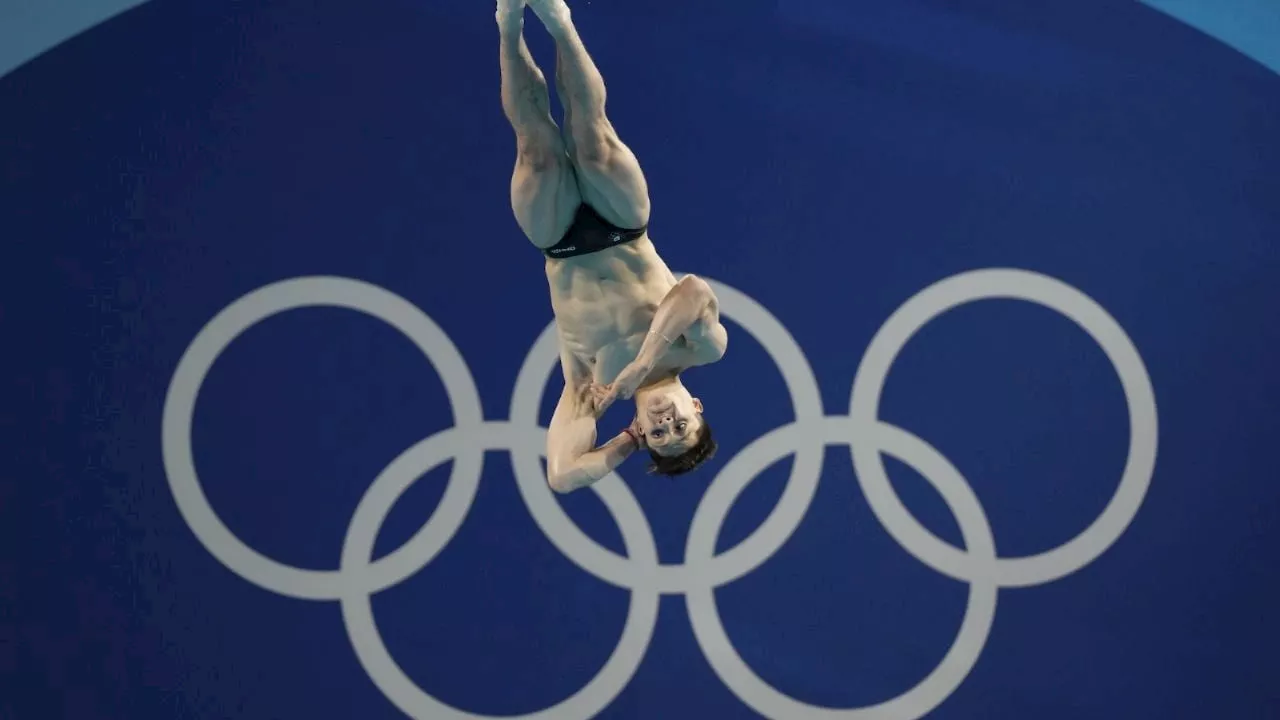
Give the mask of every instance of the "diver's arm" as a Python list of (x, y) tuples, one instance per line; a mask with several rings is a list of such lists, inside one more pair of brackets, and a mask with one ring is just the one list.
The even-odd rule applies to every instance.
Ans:
[(592, 449), (597, 437), (595, 402), (589, 393), (577, 392), (567, 384), (552, 417), (547, 437), (548, 479), (551, 488), (558, 493), (567, 493), (593, 484), (617, 467), (639, 447), (636, 440), (625, 430), (600, 447)]
[(587, 368), (561, 343), (561, 363), (565, 381), (564, 389), (552, 417), (547, 437), (548, 481), (553, 490), (560, 493), (570, 492), (594, 483), (618, 466), (637, 448), (634, 439), (624, 431), (599, 448), (593, 448), (597, 438), (596, 420), (601, 411), (599, 399), (593, 389), (591, 376)]
[[(670, 290), (659, 305), (635, 359), (619, 372), (610, 386), (604, 404), (605, 408), (619, 398), (628, 400), (653, 373), (659, 362), (671, 352), (676, 353), (666, 365), (677, 372), (685, 368), (717, 362), (723, 355), (727, 346), (727, 334), (720, 322), (718, 301), (709, 285), (701, 279), (688, 274)], [(676, 347), (682, 336), (684, 341)]]
[(653, 368), (682, 335), (696, 364), (705, 364), (717, 361), (722, 357), (727, 346), (727, 333), (720, 322), (718, 300), (707, 282), (693, 275), (685, 275), (666, 295), (656, 311), (648, 332), (635, 361), (642, 366)]

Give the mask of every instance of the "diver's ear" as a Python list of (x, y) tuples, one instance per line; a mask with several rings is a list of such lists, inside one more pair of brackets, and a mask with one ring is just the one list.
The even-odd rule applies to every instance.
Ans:
[(703, 406), (699, 398), (694, 397), (692, 400), (693, 406), (698, 413), (703, 413)]

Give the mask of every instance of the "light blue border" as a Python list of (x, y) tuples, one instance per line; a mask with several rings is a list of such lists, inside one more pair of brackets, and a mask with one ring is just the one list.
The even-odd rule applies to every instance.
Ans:
[(148, 0), (0, 0), (0, 77), (4, 76), (36, 57), (87, 30)]
[[(57, 45), (148, 0), (3, 0), (0, 4), (0, 78)], [(1144, 4), (1189, 25), (1235, 49), (1280, 75), (1280, 0), (1137, 0)]]
[(1144, 4), (1197, 29), (1244, 54), (1280, 75), (1280, 0), (1139, 0)]

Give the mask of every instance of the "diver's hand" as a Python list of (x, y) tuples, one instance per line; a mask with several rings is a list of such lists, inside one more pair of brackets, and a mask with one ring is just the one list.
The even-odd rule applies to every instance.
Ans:
[(647, 363), (637, 359), (625, 367), (618, 375), (609, 387), (609, 392), (605, 399), (607, 407), (618, 399), (631, 399), (640, 386), (653, 370), (652, 366)]
[(579, 395), (580, 411), (583, 416), (589, 416), (597, 418), (601, 417), (612, 402), (610, 386), (590, 382), (582, 388)]

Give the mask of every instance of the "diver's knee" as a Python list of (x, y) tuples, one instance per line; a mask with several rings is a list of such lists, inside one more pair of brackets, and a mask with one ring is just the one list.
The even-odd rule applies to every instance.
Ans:
[(544, 138), (525, 136), (518, 139), (517, 144), (517, 165), (525, 170), (537, 173), (552, 171), (560, 166), (566, 160), (563, 145), (557, 140), (551, 140)]
[(575, 118), (570, 129), (574, 148), (574, 159), (579, 166), (601, 168), (609, 166), (622, 149), (622, 145), (609, 122), (602, 115), (596, 120), (580, 120)]

